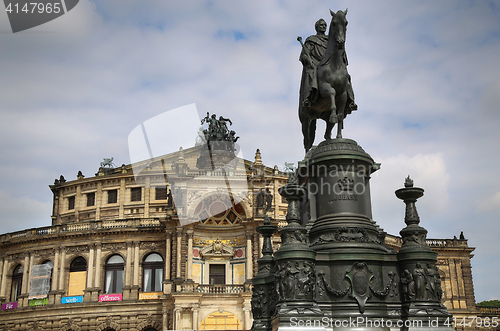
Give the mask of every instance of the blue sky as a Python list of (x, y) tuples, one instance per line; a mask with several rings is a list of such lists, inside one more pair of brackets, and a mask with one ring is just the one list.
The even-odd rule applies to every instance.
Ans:
[[(301, 71), (297, 36), (306, 37), (314, 33), (314, 23), (320, 18), (330, 21), (329, 11), (349, 8), (346, 46), (353, 86), (359, 110), (348, 117), (345, 123), (344, 136), (356, 140), (382, 167), (372, 178), (373, 219), (389, 233), (397, 234), (403, 226), (404, 204), (393, 195), (409, 173), (426, 194), (417, 204), (423, 226), (429, 230), (429, 238), (451, 238), (463, 231), (471, 246), (476, 247), (472, 261), (476, 300), (500, 299), (500, 286), (497, 281), (499, 241), (500, 183), (498, 173), (500, 102), (500, 1), (287, 1), (118, 1), (109, 0), (96, 2), (81, 0), (74, 9), (52, 22), (15, 34), (11, 32), (6, 13), (0, 12), (0, 216), (0, 233), (50, 225), (51, 197), (48, 185), (62, 174), (69, 180), (75, 179), (79, 169), (88, 177), (96, 172), (103, 157), (114, 157), (114, 164), (129, 163), (127, 136), (137, 125), (169, 110), (194, 103), (202, 114), (209, 112), (231, 118), (245, 157), (251, 159), (258, 147), (266, 165), (283, 167), (284, 162), (296, 162), (304, 157), (300, 127), (297, 116), (298, 94)], [(165, 129), (181, 135), (182, 129), (173, 124)], [(325, 130), (322, 122), (318, 127), (316, 145)], [(167, 146), (172, 152), (180, 146)]]

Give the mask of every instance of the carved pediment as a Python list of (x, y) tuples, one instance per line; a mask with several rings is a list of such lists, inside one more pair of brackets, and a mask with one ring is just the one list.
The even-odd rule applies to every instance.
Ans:
[(230, 258), (234, 256), (235, 252), (235, 250), (230, 246), (224, 243), (219, 239), (217, 239), (199, 251), (204, 258), (219, 257), (223, 257)]

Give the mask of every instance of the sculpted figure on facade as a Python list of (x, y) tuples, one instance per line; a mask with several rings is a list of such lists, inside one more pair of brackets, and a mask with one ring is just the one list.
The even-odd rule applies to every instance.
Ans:
[(415, 289), (416, 299), (418, 300), (422, 300), (426, 298), (426, 275), (424, 269), (422, 268), (420, 263), (417, 263), (413, 273), (413, 276), (415, 284)]
[(415, 283), (413, 277), (413, 276), (410, 271), (406, 269), (403, 273), (401, 277), (401, 282), (403, 285), (402, 289), (403, 291), (403, 295), (405, 300), (411, 301), (415, 299)]

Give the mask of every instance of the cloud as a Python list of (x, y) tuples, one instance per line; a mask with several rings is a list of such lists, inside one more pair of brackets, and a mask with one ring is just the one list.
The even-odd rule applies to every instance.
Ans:
[[(51, 221), (50, 217), (51, 213), (51, 202), (44, 202), (26, 196), (20, 197), (14, 197), (10, 194), (4, 191), (0, 191), (0, 210), (2, 210), (1, 232), (4, 233), (12, 232), (30, 228), (51, 225)], [(40, 215), (44, 215), (41, 220)]]
[(483, 213), (488, 212), (499, 212), (500, 210), (500, 192), (498, 192), (491, 196), (490, 196), (483, 200), (478, 200), (477, 199), (476, 204), (478, 211)]
[[(117, 0), (95, 1), (82, 0), (68, 14), (32, 30), (11, 34), (6, 14), (0, 14), (0, 73), (0, 153), (0, 190), (8, 204), (0, 204), (0, 210), (14, 216), (11, 205), (51, 199), (47, 186), (62, 173), (70, 181), (80, 169), (88, 177), (93, 175), (104, 157), (113, 157), (117, 165), (129, 162), (127, 137), (134, 127), (166, 111), (194, 103), (202, 115), (208, 112), (230, 118), (246, 157), (252, 160), (256, 148), (261, 150), (264, 163), (270, 166), (299, 161), (305, 156), (297, 113), (299, 84), (302, 67), (298, 59), (301, 48), (295, 37), (314, 34), (314, 23), (320, 18), (330, 21), (329, 10), (349, 8), (346, 46), (354, 90), (359, 110), (346, 118), (344, 136), (355, 140), (383, 166), (371, 179), (373, 216), (389, 233), (397, 234), (404, 225), (404, 204), (393, 195), (409, 173), (426, 194), (416, 203), (424, 226), (430, 231), (429, 236), (454, 236), (463, 228), (472, 245), (483, 245), (484, 232), (497, 222), (499, 176), (495, 175), (500, 153), (500, 99), (500, 79), (496, 68), (500, 67), (500, 7), (496, 2), (438, 1), (401, 2), (397, 1), (337, 1), (334, 6), (328, 1), (287, 2), (139, 1)], [(37, 227), (49, 225), (50, 208), (44, 207), (21, 219), (39, 219)], [(1, 220), (4, 232), (24, 229), (27, 224)], [(319, 121), (316, 144), (322, 140), (326, 123)], [(479, 266), (486, 253), (478, 248), (474, 263)], [(475, 296), (487, 298), (490, 290), (485, 289)], [(177, 151), (179, 146), (165, 144), (165, 150)], [(171, 126), (172, 134), (183, 129)], [(493, 240), (492, 249), (499, 245)]]
[(372, 175), (371, 184), (371, 188), (373, 211), (374, 218), (380, 226), (386, 229), (389, 233), (396, 234), (405, 226), (404, 221), (404, 205), (394, 194), (395, 190), (404, 187), (404, 180), (409, 175), (414, 181), (414, 186), (424, 188), (424, 196), (417, 201), (417, 208), (421, 218), (426, 224), (422, 224), (425, 228), (435, 216), (449, 207), (449, 187), (450, 177), (442, 154), (419, 154), (412, 156), (402, 154), (390, 157), (375, 160), (381, 163), (381, 169)]

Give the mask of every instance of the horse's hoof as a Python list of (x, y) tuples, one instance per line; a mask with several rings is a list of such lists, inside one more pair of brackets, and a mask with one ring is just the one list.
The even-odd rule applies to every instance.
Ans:
[(331, 114), (333, 115), (330, 115), (329, 121), (334, 124), (338, 122), (338, 119), (336, 114)]

